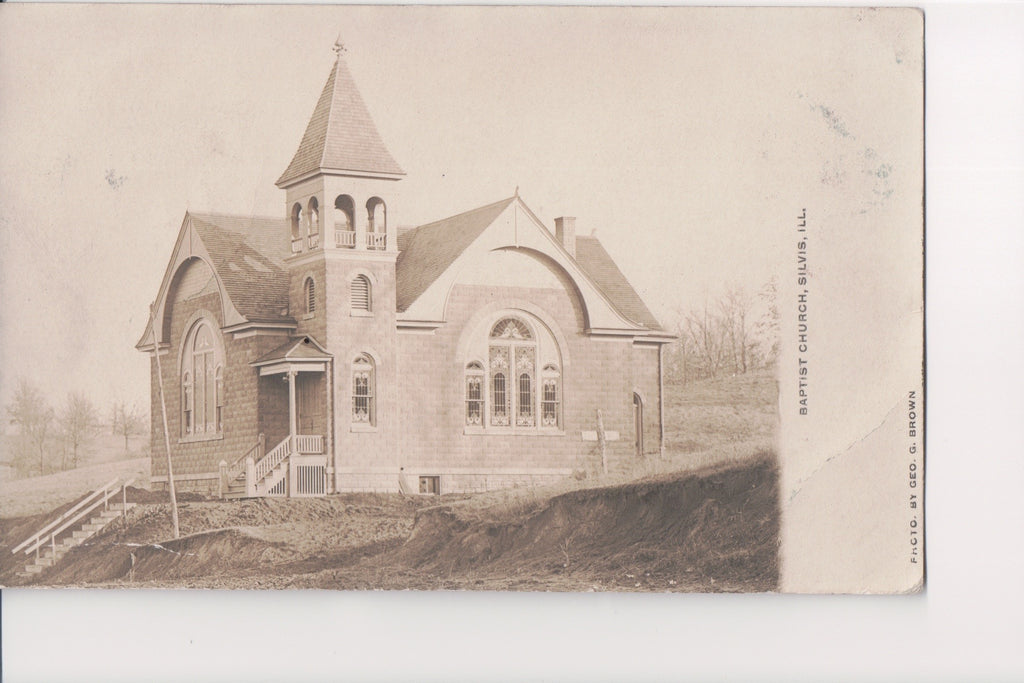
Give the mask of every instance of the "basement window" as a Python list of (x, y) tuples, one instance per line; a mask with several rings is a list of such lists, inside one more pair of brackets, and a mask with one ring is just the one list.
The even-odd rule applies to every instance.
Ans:
[(440, 476), (419, 476), (419, 494), (440, 495)]

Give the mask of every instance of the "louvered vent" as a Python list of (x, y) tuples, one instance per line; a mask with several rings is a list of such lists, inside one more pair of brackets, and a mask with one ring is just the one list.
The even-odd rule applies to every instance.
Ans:
[(312, 278), (307, 278), (305, 282), (306, 295), (307, 313), (314, 313), (316, 309), (316, 299), (315, 284)]
[(364, 275), (358, 275), (353, 281), (351, 287), (351, 306), (353, 310), (358, 310), (371, 311), (371, 297), (369, 280)]

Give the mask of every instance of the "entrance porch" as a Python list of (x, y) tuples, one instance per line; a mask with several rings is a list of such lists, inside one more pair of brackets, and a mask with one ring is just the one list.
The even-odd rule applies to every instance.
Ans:
[[(307, 335), (290, 341), (252, 363), (259, 375), (259, 418), (261, 432), (256, 444), (232, 463), (220, 461), (220, 491), (223, 498), (234, 498), (274, 496), (309, 497), (325, 495), (331, 490), (331, 467), (333, 447), (329, 422), (331, 412), (330, 370), (332, 358), (317, 342)], [(287, 383), (287, 423), (283, 421), (284, 414), (282, 382)], [(274, 444), (268, 452), (267, 442)]]

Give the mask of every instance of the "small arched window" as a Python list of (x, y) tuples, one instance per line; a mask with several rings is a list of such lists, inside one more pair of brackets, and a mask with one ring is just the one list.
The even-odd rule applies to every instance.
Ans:
[(311, 197), (308, 204), (308, 216), (309, 234), (319, 234), (319, 204), (316, 197)]
[(353, 279), (351, 285), (351, 309), (359, 311), (372, 311), (372, 292), (369, 279), (364, 275), (360, 274)]
[(484, 408), (484, 385), (485, 379), (483, 366), (480, 362), (474, 361), (467, 365), (466, 372), (466, 425), (482, 426)]
[(216, 435), (221, 433), (223, 426), (222, 414), (225, 403), (223, 384), (223, 352), (210, 323), (201, 319), (191, 329), (185, 338), (182, 352), (181, 369), (182, 402), (181, 409), (181, 430), (183, 435)]
[(353, 362), (352, 367), (353, 382), (352, 387), (352, 417), (353, 423), (375, 425), (374, 384), (374, 367), (373, 362), (366, 354), (358, 356)]
[(560, 374), (558, 368), (553, 364), (546, 364), (542, 372), (541, 420), (541, 425), (545, 427), (555, 427), (559, 425), (560, 381)]
[(316, 291), (315, 282), (312, 277), (307, 277), (304, 283), (304, 300), (307, 314), (313, 314), (316, 310)]

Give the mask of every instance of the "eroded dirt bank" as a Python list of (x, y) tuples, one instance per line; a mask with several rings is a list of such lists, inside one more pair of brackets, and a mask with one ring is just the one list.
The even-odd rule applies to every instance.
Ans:
[[(765, 591), (777, 586), (779, 526), (777, 472), (773, 459), (765, 455), (749, 463), (684, 475), (669, 475), (619, 486), (574, 491), (524, 505), (478, 508), (472, 500), (411, 498), (387, 495), (352, 494), (305, 500), (195, 501), (181, 506), (182, 538), (171, 540), (168, 506), (143, 502), (86, 545), (70, 551), (63, 561), (39, 577), (42, 585), (158, 586), (227, 588), (462, 589)], [(9, 573), (2, 580), (7, 585), (17, 584)]]

